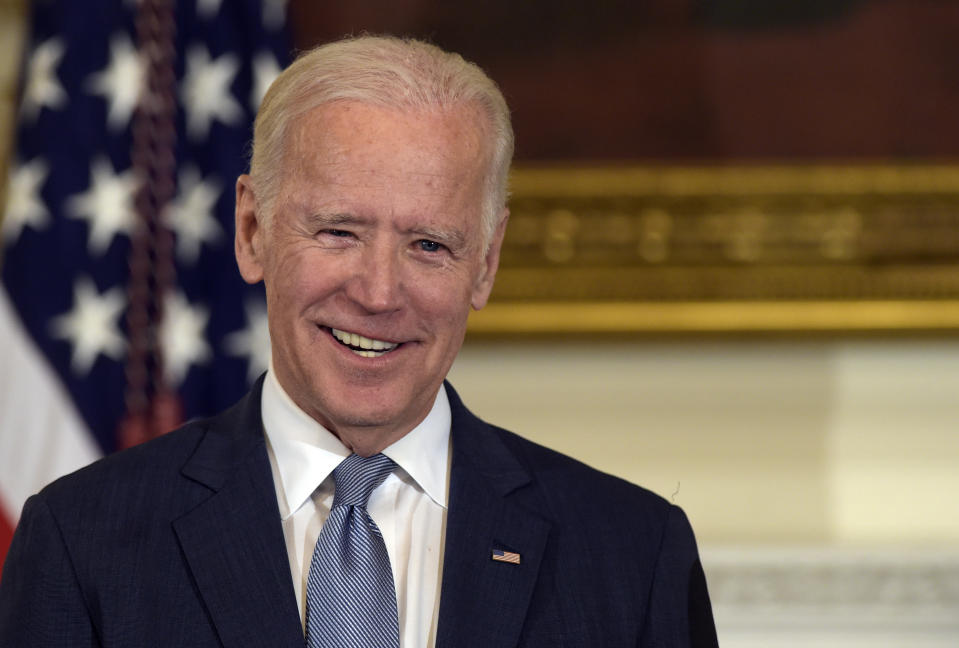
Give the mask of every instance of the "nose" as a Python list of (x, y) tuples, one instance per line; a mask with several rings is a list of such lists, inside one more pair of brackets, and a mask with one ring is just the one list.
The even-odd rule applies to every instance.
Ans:
[(356, 264), (351, 280), (347, 284), (346, 291), (348, 298), (367, 314), (379, 314), (398, 310), (402, 305), (403, 285), (401, 262), (396, 251), (392, 246), (383, 244), (368, 245), (355, 260)]

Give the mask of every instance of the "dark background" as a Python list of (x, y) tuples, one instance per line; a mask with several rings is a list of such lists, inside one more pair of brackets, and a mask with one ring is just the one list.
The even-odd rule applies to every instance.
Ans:
[(296, 46), (301, 49), (349, 34), (384, 32), (425, 38), (480, 64), (500, 84), (514, 113), (518, 161), (647, 161), (675, 163), (710, 161), (878, 161), (943, 160), (959, 157), (959, 2), (942, 0), (658, 0), (575, 2), (568, 0), (493, 0), (489, 1), (359, 0), (343, 3), (291, 0), (289, 10)]

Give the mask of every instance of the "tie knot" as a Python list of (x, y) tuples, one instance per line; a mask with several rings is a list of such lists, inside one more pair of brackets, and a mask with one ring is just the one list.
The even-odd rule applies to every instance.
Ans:
[(370, 495), (375, 488), (379, 486), (394, 469), (396, 465), (393, 461), (383, 454), (378, 454), (367, 457), (352, 454), (345, 459), (334, 469), (333, 474), (335, 486), (333, 507), (342, 506), (355, 506), (366, 507)]

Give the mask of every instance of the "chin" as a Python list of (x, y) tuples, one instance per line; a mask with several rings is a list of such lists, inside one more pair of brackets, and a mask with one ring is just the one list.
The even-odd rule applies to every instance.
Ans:
[(341, 426), (353, 426), (366, 427), (387, 425), (390, 421), (394, 421), (398, 414), (396, 408), (371, 401), (370, 396), (362, 390), (351, 390), (349, 398), (332, 403), (328, 401), (326, 411), (335, 424)]
[(343, 432), (349, 434), (349, 429), (370, 430), (378, 429), (388, 434), (408, 432), (428, 414), (433, 404), (436, 390), (425, 399), (421, 396), (425, 391), (412, 384), (405, 375), (401, 379), (395, 376), (385, 380), (370, 380), (368, 376), (356, 375), (340, 375), (334, 370), (320, 372), (311, 367), (302, 367), (301, 381), (294, 381), (301, 385), (302, 408), (312, 417), (338, 436)]
[(337, 429), (348, 428), (382, 428), (390, 426), (396, 419), (389, 414), (379, 412), (373, 413), (365, 413), (351, 412), (337, 418), (334, 425)]
[(393, 393), (389, 390), (382, 391), (377, 389), (373, 390), (358, 388), (354, 388), (339, 392), (348, 396), (331, 403), (327, 398), (325, 412), (330, 424), (338, 430), (345, 428), (390, 428), (402, 425), (404, 420), (410, 415), (405, 409), (395, 407), (397, 403), (409, 403), (410, 395)]

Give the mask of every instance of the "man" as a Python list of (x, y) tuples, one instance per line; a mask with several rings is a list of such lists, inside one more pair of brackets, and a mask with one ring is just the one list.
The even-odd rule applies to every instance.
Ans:
[(299, 58), (270, 88), (257, 118), (250, 174), (236, 184), (236, 258), (245, 281), (265, 282), (273, 353), (271, 369), (246, 398), (226, 412), (105, 460), (52, 484), (28, 502), (9, 555), (0, 591), (0, 644), (5, 646), (304, 645), (352, 646), (713, 646), (716, 641), (705, 583), (691, 530), (682, 512), (656, 496), (482, 422), (470, 413), (444, 379), (463, 341), (469, 308), (483, 308), (491, 291), (507, 220), (506, 176), (513, 151), (506, 102), (480, 69), (425, 43), (365, 36), (320, 47)]

